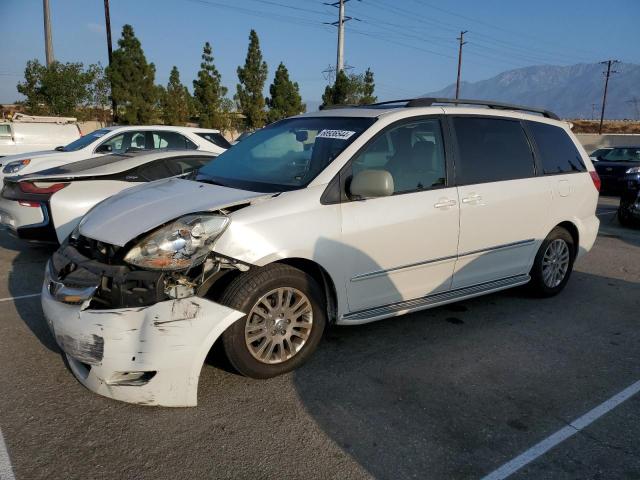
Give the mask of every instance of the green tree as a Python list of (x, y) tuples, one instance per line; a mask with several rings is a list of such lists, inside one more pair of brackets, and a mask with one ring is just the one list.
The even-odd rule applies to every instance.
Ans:
[(197, 79), (193, 81), (195, 102), (200, 121), (200, 126), (204, 128), (214, 128), (223, 129), (225, 125), (225, 115), (222, 110), (224, 97), (227, 93), (227, 88), (221, 84), (221, 76), (213, 63), (214, 59), (211, 46), (207, 41), (203, 49), (202, 60), (201, 67)]
[(339, 72), (333, 85), (329, 85), (325, 88), (325, 92), (322, 97), (323, 106), (334, 105), (353, 105), (374, 103), (377, 99), (373, 94), (375, 88), (373, 72), (369, 69), (363, 74), (352, 74), (348, 75), (342, 71)]
[(106, 124), (109, 120), (111, 103), (110, 99), (111, 91), (110, 83), (101, 64), (99, 63), (90, 65), (87, 70), (91, 75), (93, 79), (89, 86), (89, 106), (93, 107), (96, 111), (96, 115), (95, 118)]
[(267, 115), (268, 122), (274, 122), (278, 120), (304, 112), (306, 109), (306, 105), (302, 103), (298, 83), (290, 81), (288, 70), (281, 61), (276, 71), (273, 83), (269, 86), (270, 97), (266, 99), (266, 103), (269, 109)]
[(183, 125), (187, 123), (190, 115), (191, 97), (186, 87), (181, 83), (178, 69), (175, 65), (171, 71), (168, 83), (166, 89), (162, 89), (162, 118), (165, 125)]
[(336, 105), (344, 105), (349, 103), (348, 100), (352, 96), (353, 84), (352, 80), (342, 69), (337, 75), (333, 86), (328, 85), (325, 89), (325, 91), (322, 97), (323, 106)]
[(85, 70), (82, 63), (66, 63), (54, 62), (49, 66), (42, 65), (39, 61), (34, 59), (27, 62), (24, 81), (17, 85), (17, 91), (26, 97), (24, 103), (29, 113), (37, 115), (42, 114), (65, 116), (81, 116), (83, 112), (79, 110), (91, 100), (91, 85), (94, 80), (96, 73), (92, 68)]
[(245, 125), (250, 129), (261, 128), (265, 123), (266, 118), (265, 105), (265, 100), (263, 93), (268, 71), (266, 62), (264, 62), (260, 48), (257, 33), (252, 29), (249, 36), (249, 45), (244, 67), (238, 67), (237, 72), (240, 83), (237, 86), (236, 100), (240, 110), (245, 117)]
[(142, 49), (140, 41), (136, 37), (131, 25), (123, 25), (122, 36), (118, 41), (119, 48), (114, 51), (111, 65), (107, 69), (107, 75), (112, 85), (112, 95), (118, 106), (117, 118), (120, 123), (129, 124), (146, 124), (151, 123), (156, 115), (157, 96), (158, 90), (154, 83), (155, 75), (155, 67), (153, 63), (148, 63)]
[(374, 94), (375, 87), (374, 78), (374, 74), (369, 67), (365, 72), (362, 84), (362, 95), (359, 100), (359, 104), (369, 104), (377, 102), (377, 98)]

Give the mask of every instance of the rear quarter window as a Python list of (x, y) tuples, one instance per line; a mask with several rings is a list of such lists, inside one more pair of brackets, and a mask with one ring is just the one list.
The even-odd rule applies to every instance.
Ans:
[(536, 122), (528, 121), (527, 125), (535, 141), (541, 159), (543, 174), (557, 174), (577, 172), (585, 172), (586, 168), (582, 160), (580, 153), (571, 139), (564, 129), (556, 126)]
[(454, 117), (453, 121), (458, 149), (458, 156), (455, 165), (456, 184), (463, 185), (512, 180), (531, 177), (535, 176), (535, 170), (532, 152), (526, 135), (519, 120), (481, 117)]

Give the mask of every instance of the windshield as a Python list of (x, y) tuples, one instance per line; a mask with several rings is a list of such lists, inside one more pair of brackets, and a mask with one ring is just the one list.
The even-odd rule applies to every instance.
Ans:
[(640, 147), (623, 147), (619, 148), (615, 148), (610, 151), (605, 155), (601, 156), (602, 160), (608, 161), (621, 162), (640, 162)]
[(83, 136), (71, 143), (63, 147), (62, 151), (69, 152), (77, 151), (95, 142), (100, 138), (111, 131), (107, 129), (100, 129)]
[(307, 185), (349, 145), (374, 122), (375, 118), (337, 117), (303, 117), (283, 120), (257, 131), (216, 158), (200, 170), (199, 181), (209, 181), (231, 187), (260, 192), (275, 192), (298, 189)]

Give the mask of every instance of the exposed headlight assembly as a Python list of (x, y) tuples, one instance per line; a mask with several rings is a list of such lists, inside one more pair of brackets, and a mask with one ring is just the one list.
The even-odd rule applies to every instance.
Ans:
[(627, 170), (626, 170), (625, 174), (633, 174), (640, 173), (640, 167), (634, 167)]
[(124, 259), (128, 263), (146, 269), (171, 271), (184, 270), (200, 264), (210, 252), (216, 239), (224, 232), (230, 222), (229, 217), (223, 215), (202, 213), (204, 214), (192, 214), (181, 217), (149, 234), (128, 252)]
[(4, 167), (2, 171), (5, 174), (12, 174), (16, 173), (25, 167), (30, 164), (31, 160), (29, 159), (25, 159), (23, 160), (15, 161), (7, 163)]

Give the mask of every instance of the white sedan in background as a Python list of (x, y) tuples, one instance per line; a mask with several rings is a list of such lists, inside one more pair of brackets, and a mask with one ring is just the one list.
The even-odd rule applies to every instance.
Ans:
[(61, 243), (74, 229), (84, 214), (99, 202), (125, 189), (148, 182), (165, 178), (185, 176), (214, 159), (218, 155), (209, 151), (175, 151), (133, 152), (107, 155), (80, 161), (31, 174), (5, 178), (0, 198), (0, 225), (19, 238), (29, 241), (47, 243)]
[(0, 158), (0, 182), (4, 176), (22, 175), (94, 157), (98, 157), (114, 153), (123, 153), (132, 151), (165, 149), (205, 151), (220, 154), (230, 147), (229, 143), (221, 134), (219, 130), (187, 127), (165, 126), (115, 126), (96, 130), (65, 146), (58, 147), (54, 150), (40, 151)]

